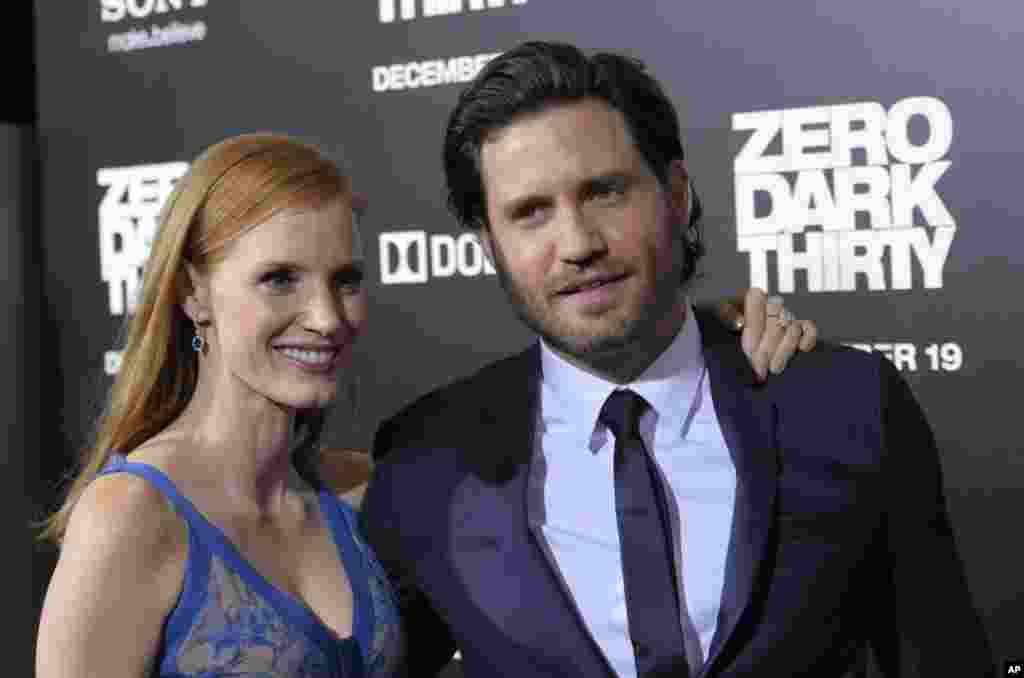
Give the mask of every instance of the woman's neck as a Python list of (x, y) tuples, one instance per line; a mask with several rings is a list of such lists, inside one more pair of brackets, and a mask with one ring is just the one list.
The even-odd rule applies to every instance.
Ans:
[(202, 463), (214, 482), (219, 484), (233, 504), (269, 516), (277, 514), (286, 491), (294, 486), (295, 476), (291, 461), (296, 412), (272, 401), (253, 390), (236, 378), (206, 379), (201, 375), (192, 398), (181, 415), (170, 428), (189, 442), (189, 446), (202, 456)]

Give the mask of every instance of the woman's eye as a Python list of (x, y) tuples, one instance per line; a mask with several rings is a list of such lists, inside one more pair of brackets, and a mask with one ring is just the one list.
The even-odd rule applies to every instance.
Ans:
[(294, 272), (283, 270), (273, 271), (264, 274), (259, 281), (272, 289), (278, 290), (288, 288), (296, 282), (297, 278)]

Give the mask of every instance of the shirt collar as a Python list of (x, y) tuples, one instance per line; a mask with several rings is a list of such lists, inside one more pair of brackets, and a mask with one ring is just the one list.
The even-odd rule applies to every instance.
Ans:
[(542, 382), (541, 386), (542, 422), (546, 429), (559, 428), (572, 430), (591, 440), (605, 428), (597, 422), (601, 407), (615, 388), (628, 388), (642, 396), (652, 406), (642, 423), (642, 428), (652, 416), (657, 429), (669, 435), (681, 435), (696, 395), (704, 365), (701, 350), (700, 332), (691, 307), (687, 306), (687, 316), (682, 327), (665, 351), (632, 382), (619, 385), (585, 371), (568, 362), (541, 341)]

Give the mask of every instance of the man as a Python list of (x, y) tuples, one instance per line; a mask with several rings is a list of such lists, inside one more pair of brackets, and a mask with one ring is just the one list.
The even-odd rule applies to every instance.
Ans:
[(940, 468), (931, 432), (907, 386), (887, 360), (827, 344), (802, 357), (763, 386), (754, 377), (734, 335), (688, 305), (685, 292), (702, 251), (697, 231), (699, 208), (684, 161), (675, 111), (660, 87), (637, 62), (607, 54), (588, 58), (570, 45), (527, 43), (493, 60), (463, 94), (449, 121), (444, 155), (451, 207), (462, 223), (478, 230), (482, 244), (519, 316), (542, 340), (527, 350), (423, 398), (382, 426), (375, 443), (376, 469), (365, 502), (368, 538), (402, 590), (415, 673), (430, 674), (459, 647), (466, 676), (841, 676), (862, 666), (868, 645), (887, 675), (978, 676), (992, 672), (987, 641), (969, 596), (944, 505)]

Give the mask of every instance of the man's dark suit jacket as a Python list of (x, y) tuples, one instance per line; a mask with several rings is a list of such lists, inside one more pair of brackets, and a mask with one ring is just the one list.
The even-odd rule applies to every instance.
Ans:
[[(697, 312), (715, 409), (737, 470), (737, 493), (718, 628), (701, 676), (839, 677), (861, 664), (868, 644), (887, 675), (960, 678), (995, 674), (988, 642), (970, 598), (944, 504), (940, 466), (932, 433), (906, 383), (885, 358), (826, 344), (794, 359), (783, 373), (758, 386), (736, 339), (708, 314)], [(364, 523), (369, 541), (397, 585), (408, 631), (413, 675), (431, 675), (460, 648), (464, 676), (614, 676), (586, 628), (538, 527), (528, 520), (527, 497), (537, 415), (540, 352), (537, 344), (523, 353), (487, 366), (475, 375), (423, 397), (382, 426), (375, 441), (375, 474), (365, 497)]]

